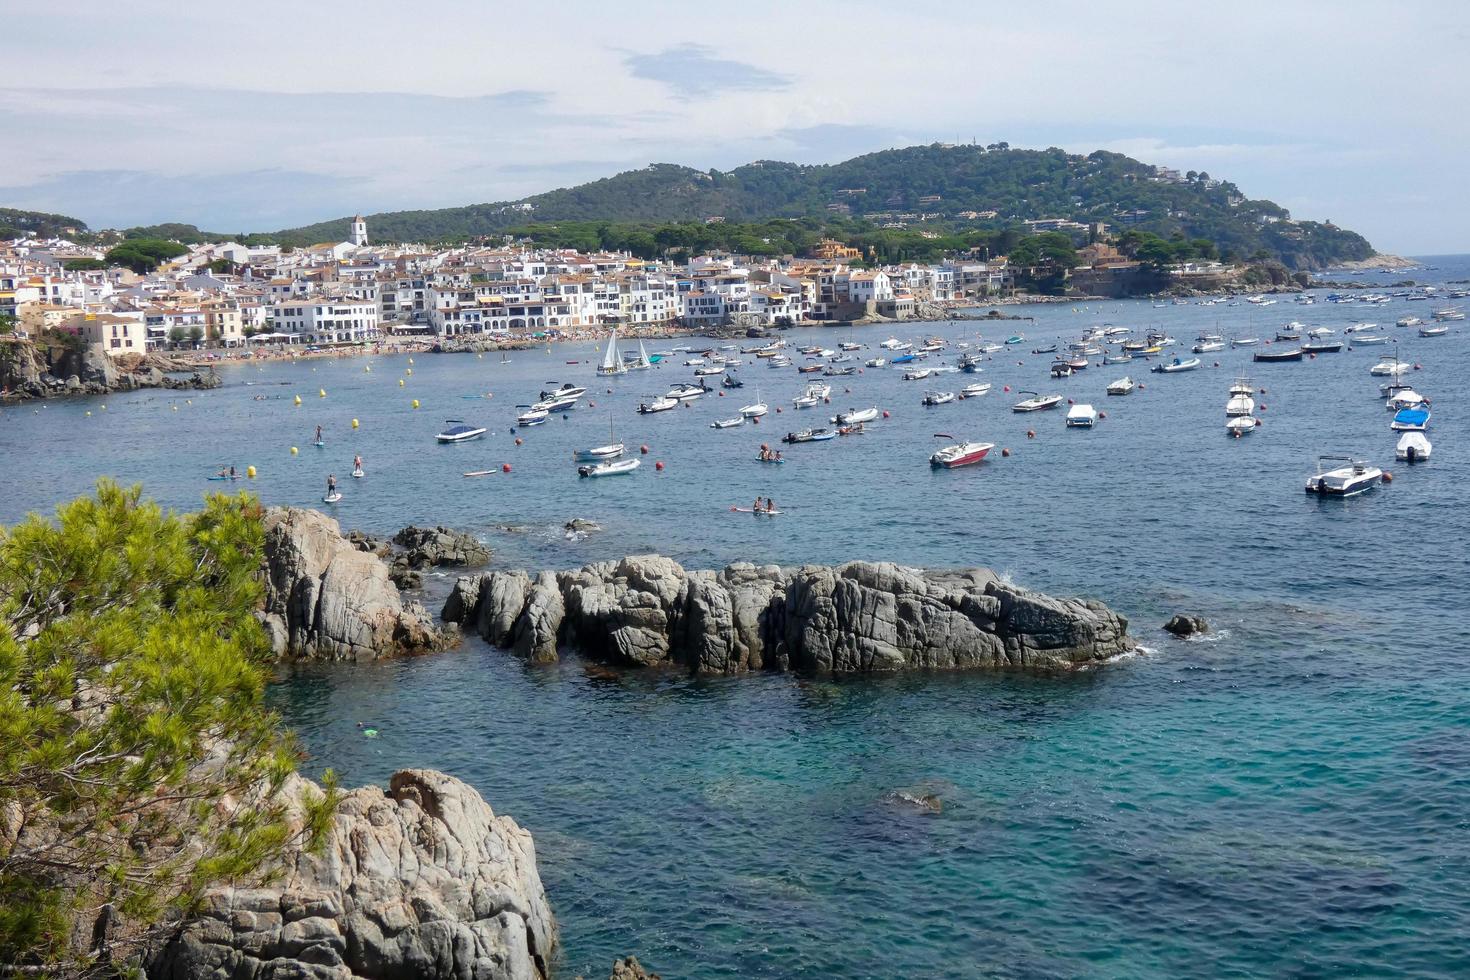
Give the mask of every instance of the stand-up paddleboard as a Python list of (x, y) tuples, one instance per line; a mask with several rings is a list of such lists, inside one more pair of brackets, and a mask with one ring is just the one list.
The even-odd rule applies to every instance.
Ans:
[(313, 443), (317, 447), (324, 447), (325, 445), (324, 440), (318, 440)]
[(205, 478), (210, 481), (229, 481), (238, 479), (238, 476), (234, 477), (230, 476), (220, 476), (216, 475)]
[(493, 474), (496, 470), (479, 470), (475, 471), (470, 471), (462, 473), (464, 477), (478, 477), (487, 476)]
[(339, 492), (335, 492), (323, 496), (322, 501), (325, 503), (335, 503), (341, 500), (343, 495)]
[(365, 474), (363, 470), (359, 468), (352, 471), (351, 476), (355, 478), (361, 478), (365, 476)]
[(733, 506), (729, 509), (733, 512), (760, 515), (764, 515), (777, 516), (782, 514), (783, 512), (779, 510), (755, 510), (751, 508), (737, 507)]
[(780, 464), (784, 464), (785, 460), (783, 459), (762, 459), (757, 456), (756, 461), (761, 463)]

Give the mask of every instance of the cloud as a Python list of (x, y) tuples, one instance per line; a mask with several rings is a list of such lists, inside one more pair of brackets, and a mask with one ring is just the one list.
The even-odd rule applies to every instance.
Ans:
[(633, 76), (665, 84), (680, 99), (702, 98), (729, 91), (765, 91), (786, 89), (793, 83), (790, 77), (747, 63), (715, 57), (713, 48), (701, 44), (683, 43), (653, 54), (628, 54), (623, 61)]

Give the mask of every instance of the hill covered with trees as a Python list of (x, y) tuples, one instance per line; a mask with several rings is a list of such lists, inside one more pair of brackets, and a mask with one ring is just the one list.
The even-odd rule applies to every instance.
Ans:
[(88, 232), (88, 226), (83, 220), (66, 215), (7, 208), (0, 208), (0, 239), (71, 237)]
[[(837, 164), (814, 166), (763, 160), (726, 172), (662, 164), (519, 200), (445, 209), (379, 213), (367, 218), (374, 239), (432, 242), (504, 234), (527, 226), (571, 222), (608, 222), (648, 226), (709, 221), (751, 224), (777, 219), (821, 219), (815, 227), (868, 231), (895, 226), (930, 229), (943, 235), (1015, 227), (1027, 220), (1053, 218), (1106, 223), (1114, 233), (1132, 228), (1167, 239), (1210, 240), (1224, 258), (1271, 257), (1297, 269), (1372, 256), (1373, 248), (1362, 236), (1327, 222), (1297, 221), (1275, 202), (1247, 198), (1234, 184), (1191, 171), (1180, 176), (1120, 154), (1099, 151), (1083, 156), (1056, 149), (1024, 150), (1001, 145), (928, 145), (872, 153)], [(258, 237), (293, 245), (346, 238), (350, 218), (341, 219)]]

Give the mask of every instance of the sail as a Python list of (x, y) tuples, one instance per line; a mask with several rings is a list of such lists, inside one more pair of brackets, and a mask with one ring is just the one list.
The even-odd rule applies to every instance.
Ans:
[(642, 338), (639, 341), (639, 358), (637, 364), (638, 368), (649, 368), (652, 366), (651, 361), (645, 347)]
[(610, 332), (607, 346), (599, 368), (599, 374), (611, 374), (620, 373), (625, 370), (620, 359), (616, 343), (616, 329)]

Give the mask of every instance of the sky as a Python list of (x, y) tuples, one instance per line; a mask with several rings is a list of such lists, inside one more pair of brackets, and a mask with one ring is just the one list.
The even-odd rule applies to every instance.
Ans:
[(549, 5), (440, 0), (425, 8), (378, 0), (188, 4), (150, 0), (0, 0), (0, 17), (11, 32), (0, 79), (0, 205), (73, 214), (97, 229), (176, 220), (223, 232), (269, 231), (352, 214), (509, 200), (660, 162), (726, 170), (760, 158), (824, 164), (884, 148), (939, 141), (1123, 152), (1153, 164), (1205, 171), (1308, 217), (1363, 232), (1381, 251), (1418, 255), (1470, 251), (1470, 199), (1461, 180), (1469, 156), (1470, 4), (1460, 0), (1200, 3), (940, 0), (906, 6), (860, 0), (732, 4), (562, 2)]

